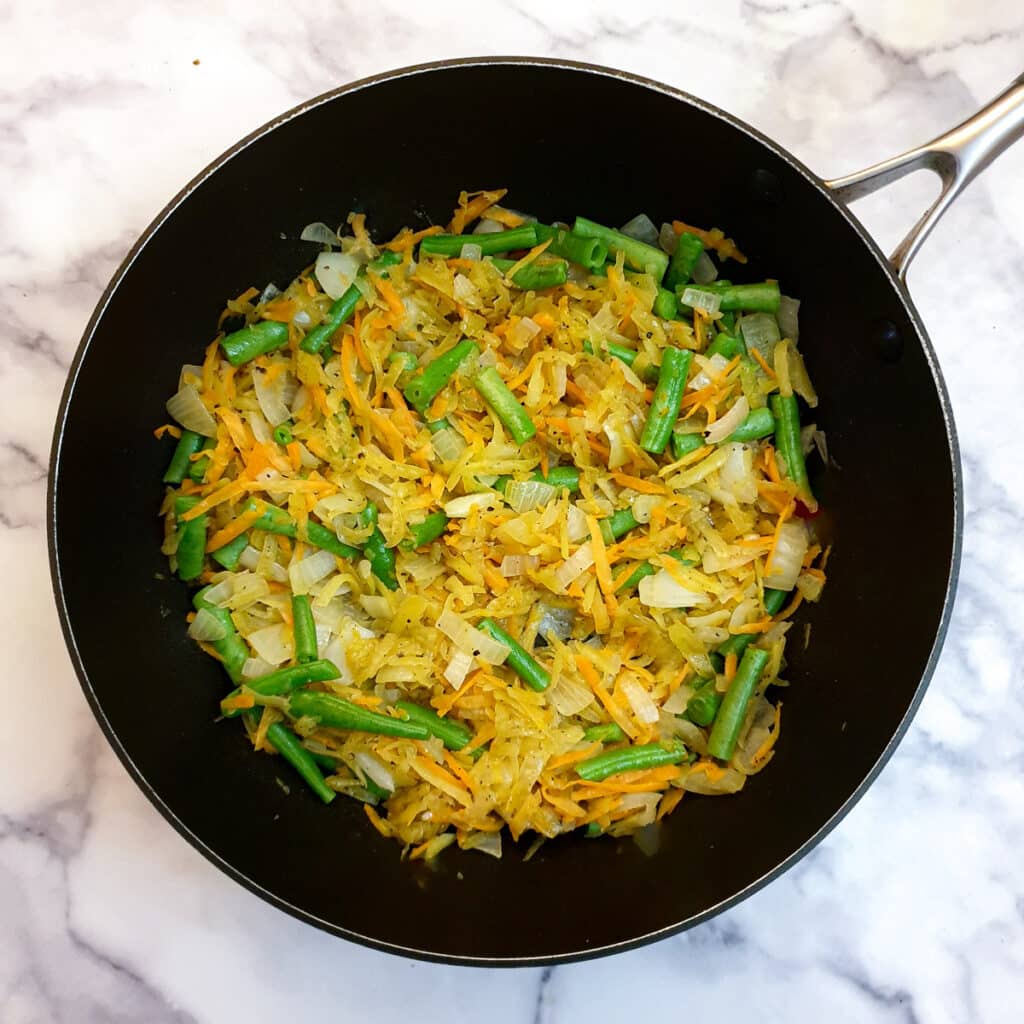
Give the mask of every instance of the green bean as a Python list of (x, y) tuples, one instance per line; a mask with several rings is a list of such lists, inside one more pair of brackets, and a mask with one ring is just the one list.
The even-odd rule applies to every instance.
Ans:
[(664, 319), (674, 319), (678, 317), (679, 311), (678, 301), (676, 295), (672, 291), (659, 287), (653, 305), (653, 314)]
[[(203, 483), (208, 468), (210, 464), (210, 459), (207, 455), (199, 458), (190, 460), (190, 464), (188, 470), (188, 476), (191, 481), (198, 484)], [(215, 447), (216, 443), (213, 438), (204, 438), (200, 451), (207, 451)]]
[[(332, 661), (320, 659), (308, 663), (285, 667), (245, 682), (246, 687), (256, 695), (262, 697), (287, 695), (296, 689), (312, 682), (321, 682), (337, 679), (341, 673)], [(222, 700), (221, 705), (222, 714), (226, 717), (235, 717), (241, 710), (232, 707), (233, 700), (239, 696), (242, 690), (235, 690)]]
[(387, 547), (384, 536), (378, 525), (378, 511), (375, 504), (369, 502), (359, 516), (359, 526), (373, 525), (372, 532), (364, 544), (363, 555), (369, 560), (372, 572), (389, 590), (396, 590), (399, 584), (395, 573), (396, 555), (394, 549)]
[[(565, 284), (568, 279), (568, 264), (563, 260), (534, 262), (519, 269), (512, 276), (512, 283), (523, 291), (537, 291)], [(493, 265), (505, 275), (514, 265), (516, 261), (494, 258), (490, 258)]]
[(331, 529), (311, 520), (307, 520), (305, 530), (305, 540), (312, 545), (340, 557), (352, 560), (359, 558), (360, 554), (359, 549), (340, 541), (335, 532)]
[[(338, 767), (338, 760), (328, 755), (313, 751), (308, 751), (321, 770), (326, 771), (330, 774), (335, 774)], [(263, 709), (260, 707), (261, 714)]]
[(578, 492), (580, 484), (580, 470), (574, 466), (556, 466), (549, 469), (547, 476), (538, 471), (531, 476), (531, 480), (546, 483), (559, 489), (569, 490), (572, 494)]
[(519, 249), (528, 249), (537, 245), (537, 233), (535, 225), (531, 223), (499, 232), (476, 234), (452, 235), (442, 234), (424, 237), (420, 243), (419, 253), (421, 257), (426, 255), (450, 257), (460, 257), (463, 245), (470, 244), (479, 246), (482, 255), (487, 256)]
[(677, 246), (670, 260), (665, 283), (667, 288), (674, 289), (689, 282), (695, 266), (703, 250), (703, 243), (699, 237), (688, 232), (679, 235)]
[(248, 544), (248, 534), (243, 533), (219, 548), (211, 552), (211, 558), (226, 569), (233, 571), (237, 568), (241, 554)]
[(176, 496), (174, 503), (174, 509), (178, 527), (178, 542), (175, 554), (177, 565), (177, 572), (180, 579), (187, 581), (194, 579), (202, 573), (204, 563), (208, 518), (205, 513), (184, 522), (181, 517), (198, 503), (198, 498), (187, 496)]
[(310, 717), (316, 719), (321, 726), (411, 739), (424, 740), (430, 737), (430, 731), (420, 723), (370, 711), (344, 699), (323, 693), (304, 690), (293, 692), (289, 699), (289, 714), (295, 718)]
[(403, 258), (401, 253), (389, 250), (385, 250), (374, 260), (369, 263), (367, 267), (368, 270), (384, 278), (388, 278), (387, 269), (395, 266), (401, 263)]
[(588, 269), (592, 269), (603, 266), (608, 258), (608, 247), (598, 238), (581, 236), (572, 231), (538, 223), (535, 226), (538, 243), (552, 239), (546, 252), (556, 256), (560, 256)]
[[(361, 553), (359, 549), (341, 542), (334, 531), (311, 520), (307, 520), (303, 539), (313, 546), (350, 560), (360, 557)], [(285, 510), (268, 504), (264, 512), (253, 524), (254, 529), (294, 538), (298, 537), (298, 527)], [(258, 502), (253, 498), (244, 507), (247, 512), (258, 508)]]
[(516, 641), (490, 618), (484, 618), (477, 627), (496, 640), (508, 647), (510, 652), (505, 663), (525, 682), (533, 689), (539, 691), (545, 690), (550, 683), (550, 675), (525, 648)]
[(413, 550), (428, 545), (443, 535), (449, 520), (444, 512), (438, 511), (428, 515), (421, 521), (408, 526), (410, 537), (399, 544), (403, 550)]
[(282, 423), (273, 430), (272, 436), (274, 441), (280, 445), (285, 446), (291, 443), (294, 439), (290, 428), (287, 424)]
[(720, 281), (716, 281), (700, 285), (701, 290), (712, 292), (721, 297), (720, 310), (725, 311), (763, 312), (774, 315), (778, 312), (780, 301), (780, 291), (777, 282), (770, 281), (752, 284), (732, 284)]
[(603, 830), (600, 824), (596, 821), (592, 821), (585, 826), (585, 836), (588, 838), (594, 838), (603, 835)]
[(600, 781), (610, 776), (623, 772), (647, 769), (681, 762), (687, 755), (686, 747), (681, 743), (677, 741), (669, 744), (652, 743), (628, 747), (605, 752), (578, 763), (576, 769), (578, 775), (588, 781)]
[(487, 404), (494, 412), (507, 429), (517, 444), (523, 444), (535, 435), (536, 427), (529, 415), (512, 393), (494, 367), (487, 367), (474, 378), (474, 385)]
[(749, 702), (769, 660), (769, 653), (763, 649), (750, 647), (744, 653), (733, 679), (718, 711), (708, 743), (708, 750), (711, 755), (721, 760), (728, 760), (732, 757)]
[(638, 585), (641, 580), (657, 572), (657, 568), (648, 562), (641, 562), (634, 569), (616, 588), (616, 593), (631, 590)]
[[(755, 638), (754, 634), (737, 634), (732, 636), (718, 647), (717, 652), (722, 658), (733, 653), (739, 658)], [(789, 596), (786, 591), (765, 588), (763, 594), (764, 609), (768, 616), (773, 616), (781, 610)]]
[(177, 443), (171, 460), (163, 477), (163, 482), (171, 484), (180, 484), (184, 479), (190, 467), (190, 456), (200, 450), (204, 440), (203, 436), (190, 430), (183, 430)]
[(696, 433), (688, 433), (680, 431), (675, 431), (672, 435), (672, 447), (673, 457), (677, 460), (706, 445), (702, 434)]
[[(297, 537), (297, 526), (285, 510), (268, 504), (261, 516), (252, 523), (253, 529), (293, 538)], [(254, 511), (260, 506), (260, 502), (255, 499), (251, 499), (244, 505), (244, 512)]]
[(323, 322), (308, 332), (302, 340), (299, 346), (302, 351), (312, 354), (319, 354), (328, 344), (335, 333), (352, 315), (363, 294), (353, 282), (340, 297), (333, 302)]
[(325, 804), (329, 804), (337, 794), (326, 784), (314, 757), (302, 745), (296, 735), (278, 721), (267, 729), (267, 742), (291, 764), (310, 788)]
[(719, 333), (707, 347), (704, 354), (709, 357), (718, 354), (729, 360), (738, 355), (745, 355), (747, 351), (746, 346), (742, 339), (725, 333)]
[(472, 732), (460, 723), (438, 716), (434, 711), (408, 701), (397, 701), (395, 706), (406, 713), (410, 721), (420, 724), (427, 728), (430, 734), (442, 740), (445, 747), (452, 750), (460, 750), (467, 745), (472, 738)]
[(782, 458), (787, 477), (796, 485), (800, 494), (813, 500), (807, 473), (802, 444), (799, 410), (796, 395), (784, 396), (776, 393), (769, 398), (770, 407), (775, 419), (775, 449)]
[(293, 622), (293, 635), (295, 660), (301, 664), (311, 663), (317, 659), (317, 642), (316, 629), (308, 594), (292, 594), (291, 603)]
[(732, 442), (747, 442), (766, 437), (773, 433), (775, 429), (775, 421), (771, 411), (767, 408), (752, 410), (726, 440)]
[(625, 734), (619, 725), (613, 722), (586, 727), (584, 731), (584, 739), (589, 742), (616, 743), (625, 740)]
[(623, 253), (626, 263), (634, 269), (651, 275), (657, 283), (664, 277), (670, 259), (663, 251), (615, 230), (581, 217), (576, 217), (573, 229), (574, 233), (581, 236), (598, 238), (606, 244), (611, 254)]
[(714, 720), (722, 702), (722, 695), (718, 693), (713, 677), (704, 681), (695, 691), (687, 703), (683, 716), (694, 724), (705, 727), (711, 724)]
[(223, 352), (231, 365), (237, 367), (257, 357), (275, 350), (287, 343), (289, 334), (288, 324), (276, 321), (265, 320), (256, 322), (222, 338), (220, 342)]
[(249, 648), (239, 635), (228, 611), (208, 601), (206, 595), (213, 585), (201, 589), (193, 596), (193, 607), (197, 610), (205, 610), (214, 616), (225, 630), (225, 635), (222, 639), (211, 642), (211, 646), (218, 655), (230, 679), (237, 684), (242, 681), (242, 669), (249, 656)]
[(670, 347), (664, 350), (657, 384), (649, 413), (640, 440), (640, 448), (655, 455), (663, 453), (671, 435), (673, 427), (678, 417), (692, 357), (692, 351)]
[(473, 341), (464, 340), (448, 351), (434, 359), (409, 381), (404, 390), (404, 394), (409, 403), (422, 414), (440, 392), (449, 382), (462, 362), (468, 357), (479, 355), (479, 349)]
[(606, 544), (610, 544), (639, 525), (631, 509), (622, 509), (615, 512), (610, 516), (600, 521), (599, 525), (601, 534)]

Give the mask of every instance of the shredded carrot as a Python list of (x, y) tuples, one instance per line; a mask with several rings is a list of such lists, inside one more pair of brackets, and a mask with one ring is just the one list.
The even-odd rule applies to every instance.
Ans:
[(197, 504), (187, 511), (180, 517), (182, 521), (189, 521), (209, 511), (213, 508), (225, 502), (233, 500), (246, 492), (246, 485), (239, 481), (232, 481), (206, 498), (200, 500)]
[(758, 634), (766, 632), (773, 623), (773, 618), (767, 618), (762, 620), (751, 622), (745, 624), (734, 628), (730, 627), (730, 633), (734, 635), (743, 635)]
[(776, 616), (774, 621), (784, 621), (790, 617), (799, 607), (803, 600), (803, 595), (798, 591), (794, 591), (794, 595), (792, 600), (789, 605), (785, 608)]
[(207, 553), (216, 550), (226, 545), (248, 530), (252, 525), (263, 514), (263, 509), (258, 507), (242, 513), (222, 528), (209, 536), (206, 547)]
[(490, 207), (486, 212), (488, 218), (497, 222), (508, 228), (512, 228), (520, 226), (526, 221), (524, 217), (512, 211), (495, 204)]
[(591, 539), (591, 547), (593, 554), (595, 571), (599, 585), (609, 606), (609, 613), (613, 615), (618, 606), (614, 593), (615, 588), (607, 555), (607, 551), (598, 520), (595, 516), (586, 516)]
[(773, 378), (776, 376), (773, 368), (769, 366), (759, 351), (755, 348), (751, 348), (750, 353), (753, 357), (760, 365), (767, 375)]
[(510, 283), (515, 274), (535, 261), (550, 245), (554, 238), (550, 238), (533, 247), (521, 258), (512, 265), (505, 273), (505, 280)]
[(221, 702), (223, 710), (230, 711), (244, 710), (255, 706), (255, 698), (252, 693), (244, 692), (226, 697)]
[(679, 788), (670, 790), (661, 798), (656, 815), (656, 821), (660, 821), (664, 817), (672, 812), (685, 795), (685, 790)]
[(685, 233), (696, 235), (704, 243), (705, 247), (714, 249), (722, 259), (731, 258), (740, 263), (746, 263), (747, 259), (737, 247), (732, 239), (725, 238), (724, 233), (718, 229), (713, 229), (709, 231), (696, 228), (675, 219), (672, 223), (673, 229), (677, 235)]
[(731, 683), (736, 674), (738, 663), (738, 657), (736, 653), (731, 652), (725, 656), (724, 673), (727, 683)]
[(154, 430), (154, 437), (159, 440), (166, 434), (176, 439), (180, 439), (182, 432), (180, 428), (172, 424), (164, 424)]
[(656, 495), (665, 495), (667, 492), (665, 486), (645, 480), (642, 478), (619, 472), (611, 472), (610, 475), (614, 481), (624, 487), (630, 488), (641, 493)]
[(781, 718), (782, 702), (778, 701), (775, 708), (775, 718), (772, 730), (755, 752), (751, 758), (751, 767), (755, 770), (760, 770), (768, 760), (781, 731)]
[(506, 188), (489, 191), (483, 191), (475, 193), (461, 193), (459, 197), (459, 203), (448, 226), (448, 234), (462, 234), (466, 226), (481, 217), (495, 204), (501, 200), (507, 192)]

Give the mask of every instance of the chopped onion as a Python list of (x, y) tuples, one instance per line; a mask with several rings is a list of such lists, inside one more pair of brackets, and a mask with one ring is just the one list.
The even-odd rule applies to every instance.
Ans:
[(773, 358), (774, 347), (781, 339), (778, 325), (774, 317), (767, 313), (754, 313), (743, 316), (741, 324), (741, 331), (748, 350), (752, 348), (757, 350), (764, 359), (770, 365)]
[(658, 238), (658, 244), (662, 250), (671, 255), (675, 252), (678, 246), (679, 236), (675, 231), (671, 223), (666, 222), (661, 225)]
[(558, 640), (565, 641), (571, 634), (575, 616), (573, 609), (559, 606), (544, 606), (545, 610), (538, 625), (537, 634), (549, 641), (553, 637)]
[(203, 375), (203, 367), (199, 365), (187, 364), (182, 366), (179, 376), (178, 388), (180, 389), (185, 384), (190, 382), (189, 379), (196, 384), (201, 384)]
[(469, 261), (480, 261), (482, 258), (482, 249), (480, 245), (475, 243), (464, 243), (460, 251), (460, 258)]
[(541, 330), (540, 326), (530, 317), (523, 317), (517, 321), (508, 333), (508, 341), (515, 349), (523, 349)]
[(453, 294), (455, 301), (472, 309), (480, 308), (483, 301), (479, 291), (470, 279), (463, 274), (459, 273), (455, 275), (453, 282)]
[(293, 657), (293, 640), (291, 631), (283, 622), (256, 631), (248, 635), (246, 639), (256, 652), (258, 656), (271, 666), (276, 667)]
[(772, 589), (788, 591), (793, 589), (800, 573), (809, 542), (807, 531), (803, 522), (790, 520), (781, 526), (775, 548), (767, 563), (764, 585)]
[(652, 724), (658, 720), (659, 716), (658, 709), (648, 693), (635, 677), (623, 675), (619, 684), (638, 720), (645, 724)]
[(555, 487), (541, 481), (513, 481), (508, 482), (505, 492), (505, 500), (518, 514), (550, 502), (559, 493)]
[(257, 299), (257, 304), (260, 305), (271, 301), (281, 295), (282, 291), (272, 281), (267, 284)]
[(818, 396), (810, 379), (801, 353), (795, 349), (791, 349), (789, 353), (789, 363), (790, 379), (793, 390), (812, 408), (816, 407), (818, 403)]
[(357, 751), (354, 756), (354, 761), (363, 774), (379, 786), (392, 794), (396, 787), (395, 781), (391, 773), (381, 760), (374, 755), (364, 751)]
[(243, 679), (250, 680), (266, 675), (273, 671), (275, 667), (261, 658), (247, 658), (242, 667), (241, 674)]
[(595, 699), (592, 691), (582, 683), (570, 676), (562, 675), (557, 680), (547, 691), (546, 696), (550, 704), (563, 716), (569, 716), (577, 714), (592, 703)]
[(650, 522), (652, 511), (656, 508), (665, 504), (666, 499), (660, 495), (641, 494), (636, 497), (632, 504), (632, 510), (634, 517), (638, 523), (645, 524)]
[(479, 220), (477, 224), (473, 229), (472, 234), (479, 234), (496, 233), (505, 230), (505, 226), (497, 221), (486, 217)]
[(729, 361), (723, 356), (717, 353), (709, 358), (698, 355), (694, 359), (702, 369), (687, 383), (687, 389), (695, 391), (701, 390), (707, 386), (722, 373)]
[(530, 555), (505, 555), (500, 565), (500, 572), (505, 578), (523, 575), (527, 572), (536, 569), (539, 564), (539, 557)]
[(691, 275), (696, 284), (704, 284), (712, 282), (718, 278), (719, 273), (717, 268), (706, 251), (702, 250), (697, 260)]
[(261, 444), (265, 444), (272, 440), (272, 434), (270, 426), (262, 413), (258, 410), (252, 410), (244, 414), (244, 418), (251, 430), (256, 441)]
[(286, 395), (288, 373), (279, 373), (271, 385), (266, 383), (266, 371), (258, 367), (254, 367), (252, 371), (253, 388), (261, 411), (263, 415), (272, 427), (276, 427), (292, 417), (291, 410)]
[(474, 662), (473, 657), (467, 652), (457, 649), (453, 654), (443, 673), (444, 677), (454, 689), (459, 689), (473, 666)]
[(680, 585), (666, 569), (661, 569), (656, 573), (641, 580), (638, 587), (638, 596), (641, 603), (648, 607), (669, 609), (693, 607), (708, 603), (708, 597), (703, 593), (692, 591)]
[(337, 565), (334, 555), (327, 551), (319, 550), (297, 562), (293, 562), (288, 568), (288, 575), (292, 590), (296, 594), (306, 594), (313, 585), (336, 571)]
[(359, 261), (350, 254), (331, 252), (323, 252), (317, 258), (314, 271), (316, 279), (325, 292), (333, 299), (339, 298), (356, 279), (360, 265)]
[(305, 226), (300, 234), (300, 239), (333, 247), (340, 247), (340, 240), (336, 232), (321, 222), (314, 222)]
[(290, 404), (291, 413), (294, 417), (309, 401), (309, 392), (303, 384), (296, 391), (295, 395)]
[(750, 504), (757, 500), (757, 479), (754, 469), (754, 456), (752, 447), (739, 443), (730, 443), (729, 454), (719, 471), (719, 480), (722, 487), (731, 492), (738, 502)]
[(299, 310), (292, 318), (292, 323), (307, 329), (312, 323), (312, 318), (307, 310)]
[(456, 648), (478, 658), (485, 663), (497, 665), (502, 664), (508, 656), (510, 648), (472, 625), (456, 613), (446, 608), (437, 620), (437, 628), (452, 641)]
[(680, 304), (699, 309), (709, 314), (714, 314), (719, 311), (721, 303), (721, 296), (712, 292), (693, 287), (686, 287), (680, 298)]
[(215, 437), (217, 432), (216, 421), (201, 400), (198, 390), (192, 385), (187, 384), (178, 389), (177, 393), (166, 402), (166, 409), (170, 416), (187, 429), (206, 437)]
[(776, 314), (776, 320), (782, 336), (794, 342), (798, 342), (799, 334), (799, 327), (798, 318), (800, 301), (783, 294), (780, 298), (779, 308)]
[(443, 506), (443, 510), (449, 518), (467, 518), (474, 510), (485, 511), (492, 511), (498, 508), (500, 503), (499, 497), (494, 492), (480, 492), (453, 498)]
[[(359, 603), (371, 618), (379, 620), (388, 619), (392, 618), (392, 609), (390, 601), (386, 597), (378, 595), (363, 595), (359, 597)], [(365, 562), (367, 569), (367, 575), (369, 572), (369, 563)]]
[(650, 218), (642, 213), (635, 216), (620, 228), (621, 233), (652, 246), (657, 246), (659, 242), (659, 231)]
[(824, 585), (824, 581), (816, 575), (802, 572), (798, 577), (795, 584), (796, 588), (801, 594), (805, 600), (812, 602), (816, 602), (820, 597)]
[(225, 605), (232, 595), (234, 590), (234, 581), (233, 577), (229, 576), (213, 586), (208, 588), (204, 595), (204, 599), (211, 604), (221, 606)]
[(432, 435), (431, 440), (432, 447), (442, 464), (452, 463), (458, 459), (467, 447), (465, 440), (457, 431), (451, 428), (445, 428)]
[(675, 715), (682, 713), (685, 710), (688, 703), (693, 694), (693, 690), (689, 687), (684, 685), (675, 690), (673, 694), (662, 704), (662, 711)]
[(501, 860), (502, 852), (501, 831), (491, 832), (476, 831), (470, 834), (461, 844), (461, 848), (465, 850), (474, 850), (488, 855)]
[(205, 642), (212, 642), (224, 639), (227, 635), (227, 629), (221, 620), (210, 610), (203, 608), (198, 611), (187, 632), (192, 639)]
[[(260, 550), (248, 544), (243, 550), (239, 558), (239, 565), (248, 570), (256, 570), (260, 562), (261, 556)], [(269, 576), (277, 582), (283, 582), (288, 578), (287, 569), (273, 561), (270, 567)]]
[(716, 444), (723, 441), (736, 430), (746, 417), (750, 410), (749, 402), (746, 397), (740, 397), (733, 405), (725, 415), (715, 421), (705, 432), (705, 439), (710, 444)]
[(732, 547), (725, 553), (717, 552), (708, 545), (702, 556), (702, 568), (705, 573), (710, 574), (730, 570), (754, 561), (760, 555), (756, 549)]
[(568, 506), (566, 519), (568, 540), (572, 543), (577, 543), (589, 535), (589, 526), (587, 522), (585, 513), (574, 504)]
[(583, 545), (559, 567), (554, 574), (555, 581), (562, 590), (567, 589), (574, 581), (594, 564), (594, 556), (591, 541)]

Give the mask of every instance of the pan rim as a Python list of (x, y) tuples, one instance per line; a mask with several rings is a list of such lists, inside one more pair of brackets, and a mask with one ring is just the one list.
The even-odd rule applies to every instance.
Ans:
[[(460, 966), (503, 967), (549, 966), (594, 959), (637, 948), (681, 933), (732, 908), (785, 873), (820, 843), (854, 807), (881, 772), (904, 737), (934, 674), (952, 615), (962, 554), (964, 505), (961, 456), (950, 399), (932, 343), (908, 291), (864, 226), (809, 168), (778, 143), (731, 114), (691, 94), (643, 76), (587, 62), (526, 56), (491, 56), (442, 60), (403, 67), (363, 78), (315, 96), (274, 117), (229, 147), (201, 170), (158, 212), (126, 254), (98, 301), (79, 342), (63, 388), (52, 437), (47, 486), (46, 531), (51, 582), (62, 633), (83, 693), (106, 739), (136, 785), (174, 830), (220, 871), (268, 903), (302, 921), (334, 935), (376, 950), (423, 961)], [(709, 114), (763, 145), (792, 168), (836, 208), (881, 267), (915, 330), (935, 386), (945, 426), (952, 475), (953, 529), (946, 589), (932, 647), (914, 695), (890, 740), (855, 789), (816, 831), (777, 865), (735, 893), (685, 920), (604, 946), (543, 955), (498, 956), (440, 953), (381, 940), (340, 926), (283, 899), (240, 871), (214, 850), (179, 817), (147, 781), (108, 720), (79, 651), (64, 595), (58, 545), (56, 506), (61, 453), (69, 409), (79, 375), (97, 329), (115, 293), (152, 238), (196, 189), (252, 144), (293, 119), (334, 100), (386, 82), (453, 69), (494, 66), (545, 67), (618, 80), (659, 93)]]

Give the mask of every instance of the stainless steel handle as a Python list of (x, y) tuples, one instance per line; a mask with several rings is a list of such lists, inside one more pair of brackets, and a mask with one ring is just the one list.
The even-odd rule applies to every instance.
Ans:
[(969, 183), (1011, 144), (1024, 136), (1024, 73), (1010, 86), (975, 115), (924, 145), (855, 173), (823, 183), (843, 202), (850, 202), (867, 195), (919, 169), (928, 169), (939, 175), (943, 187), (937, 199), (912, 228), (889, 258), (894, 270), (904, 284), (908, 266), (922, 243), (950, 204)]

